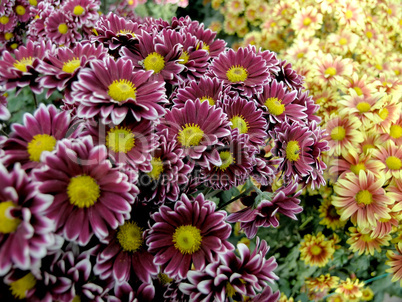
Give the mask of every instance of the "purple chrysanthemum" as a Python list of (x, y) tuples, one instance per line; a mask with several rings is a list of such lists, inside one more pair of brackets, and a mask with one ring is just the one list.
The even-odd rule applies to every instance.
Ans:
[(229, 88), (230, 87), (224, 88), (223, 81), (221, 81), (216, 78), (212, 78), (204, 76), (197, 80), (190, 81), (183, 87), (178, 88), (173, 98), (174, 107), (178, 108), (182, 108), (188, 99), (194, 101), (198, 98), (201, 102), (206, 101), (212, 106), (215, 105), (220, 101), (223, 100)]
[(271, 185), (274, 180), (278, 171), (277, 167), (283, 159), (266, 158), (261, 152), (255, 155), (255, 160), (256, 162), (251, 173), (251, 177), (259, 183), (264, 186)]
[(193, 264), (196, 270), (200, 270), (204, 268), (208, 262), (216, 261), (219, 254), (226, 253), (234, 247), (226, 240), (229, 236), (231, 231), (230, 225), (225, 222), (226, 212), (222, 211), (215, 211), (215, 205), (212, 201), (206, 200), (202, 194), (198, 195), (194, 200), (190, 200), (184, 193), (174, 205), (173, 210), (165, 205), (161, 206), (158, 211), (152, 217), (155, 222), (152, 226), (148, 234), (146, 242), (149, 248), (149, 252), (155, 254), (154, 263), (157, 265), (161, 265), (164, 273), (171, 277), (175, 277), (184, 278)]
[(14, 123), (11, 127), (11, 133), (1, 146), (5, 152), (4, 164), (9, 165), (19, 162), (25, 170), (34, 168), (42, 165), (41, 156), (44, 151), (54, 151), (57, 141), (67, 137), (73, 137), (77, 134), (72, 129), (73, 123), (69, 112), (59, 110), (53, 105), (48, 105), (40, 104), (39, 108), (35, 111), (34, 116), (27, 112), (24, 116), (22, 125)]
[(248, 238), (254, 238), (256, 235), (259, 227), (268, 227), (272, 226), (276, 228), (279, 226), (279, 222), (276, 216), (278, 212), (292, 219), (297, 220), (295, 215), (301, 212), (304, 209), (299, 205), (300, 201), (297, 197), (301, 195), (301, 191), (297, 191), (298, 184), (296, 182), (280, 188), (276, 191), (272, 200), (262, 199), (256, 207), (252, 205), (244, 209), (230, 215), (227, 219), (227, 221), (233, 223), (240, 222), (240, 227), (246, 234)]
[(312, 164), (316, 163), (312, 155), (312, 147), (314, 143), (314, 136), (309, 127), (298, 124), (293, 124), (283, 123), (270, 132), (271, 137), (275, 137), (275, 146), (271, 151), (273, 155), (284, 159), (278, 167), (278, 171), (283, 171), (284, 177), (287, 179), (293, 179), (297, 180), (309, 175), (313, 170)]
[(247, 134), (249, 137), (249, 143), (256, 147), (263, 146), (266, 144), (265, 141), (268, 136), (266, 131), (267, 129), (267, 123), (263, 115), (262, 110), (256, 108), (255, 102), (248, 101), (239, 97), (233, 98), (227, 98), (221, 106), (223, 110), (227, 115), (232, 124), (231, 127), (233, 129), (237, 128), (240, 134)]
[(180, 109), (174, 108), (166, 114), (164, 118), (158, 126), (159, 130), (166, 128), (169, 130), (169, 140), (176, 140), (180, 146), (184, 149), (186, 155), (202, 166), (208, 167), (210, 163), (217, 165), (223, 164), (216, 149), (207, 150), (213, 146), (222, 145), (218, 140), (224, 137), (230, 135), (230, 126), (226, 116), (221, 109), (214, 106), (210, 106), (207, 101), (202, 103), (198, 100), (194, 102), (190, 100), (185, 103), (184, 107)]
[(187, 276), (189, 283), (184, 282), (178, 286), (181, 291), (190, 296), (191, 301), (216, 302), (226, 302), (228, 297), (234, 300), (242, 301), (243, 296), (252, 297), (256, 296), (256, 291), (263, 291), (269, 281), (271, 283), (278, 278), (273, 271), (277, 266), (275, 258), (264, 259), (269, 249), (265, 240), (260, 241), (258, 237), (255, 250), (251, 253), (247, 246), (241, 243), (237, 245), (240, 257), (237, 257), (233, 251), (220, 256), (220, 261), (211, 263), (202, 271), (190, 271)]
[(86, 130), (83, 130), (82, 136), (89, 135), (93, 137), (94, 144), (102, 144), (107, 146), (109, 156), (114, 163), (128, 164), (133, 169), (138, 170), (140, 164), (146, 167), (147, 170), (151, 169), (150, 161), (152, 157), (151, 152), (157, 147), (157, 139), (154, 133), (154, 122), (147, 120), (143, 120), (139, 122), (124, 122), (116, 126), (112, 124), (111, 125), (107, 125), (91, 120), (86, 123)]
[(46, 216), (46, 212), (50, 206), (53, 200), (53, 196), (40, 193), (38, 190), (39, 183), (32, 181), (18, 163), (13, 168), (10, 172), (0, 162), (0, 272), (0, 276), (7, 274), (12, 267), (27, 270), (40, 266), (41, 259), (46, 256), (47, 250), (50, 246), (54, 244), (54, 222)]
[(298, 104), (306, 108), (305, 112), (307, 115), (307, 121), (314, 121), (319, 124), (320, 124), (321, 120), (321, 117), (317, 115), (316, 114), (320, 106), (317, 104), (315, 102), (311, 95), (310, 96), (308, 91), (305, 91), (299, 90), (296, 98), (293, 102), (294, 104)]
[(280, 291), (273, 293), (271, 287), (267, 286), (263, 291), (263, 292), (259, 294), (249, 301), (252, 302), (277, 302), (280, 296)]
[(261, 57), (265, 60), (269, 73), (271, 74), (271, 78), (272, 78), (279, 73), (280, 69), (278, 65), (279, 65), (279, 60), (278, 60), (275, 52), (272, 52), (268, 50), (263, 50), (265, 51), (258, 51), (258, 55), (263, 56)]
[(304, 80), (303, 76), (299, 75), (296, 71), (292, 69), (292, 64), (286, 62), (288, 61), (284, 60), (279, 62), (280, 63), (276, 66), (280, 69), (275, 78), (278, 82), (282, 82), (286, 83), (287, 87), (291, 89), (291, 90), (295, 90), (304, 89), (303, 84), (304, 84)]
[(17, 0), (15, 3), (14, 7), (14, 11), (16, 15), (18, 20), (20, 23), (24, 23), (28, 21), (31, 17), (30, 12), (30, 3), (26, 0)]
[(51, 14), (55, 11), (55, 7), (47, 1), (41, 1), (35, 6), (31, 6), (30, 9), (32, 16), (37, 16), (40, 18), (33, 18), (28, 24), (27, 36), (28, 36), (30, 40), (37, 41), (44, 40), (46, 36), (45, 26), (45, 22)]
[(46, 35), (47, 38), (54, 43), (58, 45), (69, 46), (74, 43), (81, 39), (81, 34), (77, 30), (77, 25), (71, 18), (67, 13), (62, 10), (56, 10), (51, 13), (44, 23)]
[(93, 27), (95, 22), (99, 17), (98, 11), (100, 10), (100, 0), (69, 0), (64, 2), (61, 8), (65, 13), (69, 15), (72, 20), (80, 27), (84, 26), (89, 27)]
[(91, 137), (87, 136), (76, 140), (63, 140), (58, 142), (55, 153), (48, 153), (44, 160), (45, 166), (40, 170), (35, 171), (34, 176), (42, 183), (39, 188), (40, 192), (52, 194), (55, 198), (46, 215), (56, 221), (56, 231), (70, 241), (75, 241), (81, 245), (87, 244), (93, 235), (101, 239), (106, 237), (111, 229), (115, 229), (130, 217), (131, 204), (134, 200), (136, 189), (133, 185), (127, 182), (127, 176), (116, 169), (112, 168), (110, 162), (106, 160), (107, 151), (105, 146), (94, 146)]
[(121, 56), (124, 58), (132, 61), (134, 66), (138, 68), (153, 72), (151, 78), (153, 80), (170, 83), (171, 84), (178, 84), (179, 80), (178, 74), (182, 72), (184, 68), (184, 65), (179, 63), (179, 59), (182, 52), (182, 45), (174, 42), (177, 38), (175, 37), (180, 34), (172, 30), (168, 30), (164, 29), (156, 35), (150, 34), (144, 31), (138, 36), (139, 42), (136, 49), (121, 48)]
[(225, 40), (220, 39), (216, 39), (217, 33), (209, 29), (204, 29), (204, 24), (194, 21), (193, 21), (183, 28), (183, 31), (188, 31), (198, 39), (200, 43), (199, 47), (208, 51), (210, 57), (213, 58), (217, 57), (221, 53), (225, 50), (226, 44)]
[(0, 17), (2, 21), (1, 23), (0, 21), (0, 32), (12, 32), (15, 27), (17, 24), (18, 20), (16, 15), (13, 11), (8, 14), (9, 15), (1, 14)]
[(285, 120), (300, 122), (307, 117), (306, 112), (305, 114), (306, 107), (295, 103), (297, 95), (297, 90), (289, 91), (283, 82), (278, 82), (274, 79), (270, 84), (264, 85), (263, 91), (257, 98), (257, 102), (258, 106), (264, 110), (266, 118), (269, 123), (269, 128), (271, 131), (276, 124), (285, 122)]
[(258, 150), (249, 143), (249, 136), (246, 134), (240, 134), (236, 127), (232, 132), (232, 136), (223, 139), (224, 145), (217, 147), (222, 164), (218, 165), (212, 165), (209, 167), (205, 167), (201, 168), (201, 176), (206, 185), (215, 189), (226, 190), (230, 189), (233, 186), (238, 186), (244, 183), (249, 176), (255, 163), (254, 154)]
[(14, 52), (14, 57), (10, 52), (6, 51), (4, 52), (0, 66), (0, 85), (5, 85), (5, 90), (10, 90), (16, 88), (18, 93), (24, 86), (29, 86), (32, 91), (37, 94), (41, 93), (43, 90), (43, 86), (38, 83), (39, 72), (36, 69), (40, 60), (45, 56), (46, 51), (50, 51), (54, 48), (51, 43), (35, 42), (28, 40), (25, 46), (21, 46), (16, 50)]
[(90, 64), (91, 68), (82, 69), (78, 76), (78, 81), (73, 84), (72, 96), (78, 105), (77, 112), (77, 116), (85, 118), (90, 118), (97, 117), (105, 124), (112, 123), (116, 125), (120, 124), (125, 118), (133, 118), (138, 121), (142, 119), (154, 120), (161, 117), (165, 111), (162, 106), (166, 102), (165, 95), (164, 82), (150, 81), (151, 71), (134, 70), (132, 61), (120, 59), (115, 61), (110, 57), (102, 61), (92, 61)]
[[(150, 161), (152, 167), (150, 171), (146, 171), (139, 176), (138, 185), (141, 192), (139, 196), (140, 199), (146, 201), (152, 201), (156, 204), (162, 204), (167, 200), (172, 202), (176, 201), (180, 192), (179, 186), (188, 183), (188, 174), (192, 171), (192, 166), (184, 162), (184, 154), (183, 149), (178, 147), (178, 143), (174, 140), (168, 140), (168, 129), (164, 129), (158, 133), (159, 141), (159, 145), (152, 153), (152, 158)], [(139, 170), (145, 170), (142, 166)]]
[(216, 58), (215, 58), (210, 67), (211, 71), (218, 79), (223, 80), (225, 84), (230, 85), (232, 88), (237, 90), (246, 97), (250, 97), (254, 94), (262, 93), (263, 85), (269, 82), (269, 75), (265, 60), (260, 56), (256, 54), (255, 47), (250, 46), (246, 48), (240, 48), (236, 51), (230, 49), (222, 53)]
[[(55, 52), (48, 52), (38, 66), (38, 71), (43, 74), (40, 80), (41, 85), (46, 88), (48, 88), (47, 97), (56, 89), (60, 91), (67, 90), (65, 91), (66, 97), (71, 94), (71, 86), (73, 82), (77, 80), (77, 75), (81, 68), (87, 67), (92, 60), (101, 60), (107, 56), (107, 50), (101, 46), (96, 47), (91, 44), (83, 44), (79, 43), (71, 49), (69, 48), (57, 48)], [(71, 96), (67, 98), (72, 102)]]
[(12, 9), (15, 4), (15, 0), (0, 0), (0, 15), (3, 15), (8, 16), (12, 11)]
[[(136, 276), (143, 282), (148, 283), (152, 282), (152, 276), (156, 276), (158, 269), (153, 262), (153, 256), (147, 251), (147, 247), (144, 242), (146, 230), (148, 227), (147, 222), (143, 217), (150, 217), (147, 208), (138, 201), (133, 206), (132, 214), (130, 220), (126, 220), (117, 230), (113, 231), (103, 241), (107, 244), (101, 244), (98, 246), (97, 259), (94, 268), (94, 273), (102, 279), (106, 279), (112, 276), (115, 281), (119, 283), (126, 281), (134, 280)], [(146, 223), (140, 223), (141, 219)]]

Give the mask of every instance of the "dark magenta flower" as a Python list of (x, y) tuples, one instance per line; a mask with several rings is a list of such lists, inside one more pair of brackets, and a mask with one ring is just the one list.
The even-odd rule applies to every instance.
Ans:
[(69, 46), (80, 40), (82, 36), (78, 31), (77, 24), (73, 20), (67, 13), (62, 10), (56, 10), (51, 13), (44, 23), (44, 26), (46, 34), (46, 38), (53, 42), (55, 44), (62, 46)]
[(78, 27), (86, 26), (87, 27), (93, 27), (95, 23), (99, 18), (100, 2), (99, 0), (69, 0), (64, 2), (63, 3), (61, 9), (68, 15), (69, 15), (73, 22), (77, 24)]

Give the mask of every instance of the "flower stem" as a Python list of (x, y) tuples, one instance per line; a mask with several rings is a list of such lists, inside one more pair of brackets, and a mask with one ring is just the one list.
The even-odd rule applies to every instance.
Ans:
[(255, 187), (253, 186), (247, 189), (242, 193), (236, 196), (222, 205), (218, 207), (217, 211), (222, 209), (233, 202), (243, 197), (247, 196), (247, 194), (251, 192), (251, 191), (255, 189)]

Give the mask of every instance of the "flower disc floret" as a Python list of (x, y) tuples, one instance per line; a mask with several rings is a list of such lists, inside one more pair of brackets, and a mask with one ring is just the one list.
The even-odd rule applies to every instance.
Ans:
[(147, 173), (153, 180), (157, 180), (163, 172), (164, 168), (163, 167), (163, 163), (160, 157), (153, 157), (151, 161), (152, 170), (151, 171)]
[(13, 296), (18, 299), (23, 299), (27, 297), (27, 292), (35, 287), (37, 281), (32, 273), (28, 273), (28, 274), (21, 278), (17, 280), (12, 282), (10, 285), (10, 289)]
[(106, 137), (106, 146), (110, 149), (117, 153), (120, 152), (126, 153), (133, 149), (135, 145), (135, 134), (126, 127), (119, 126), (115, 126), (108, 131)]
[(13, 217), (12, 216), (10, 212), (12, 210), (17, 208), (13, 202), (11, 201), (6, 201), (4, 202), (0, 202), (0, 233), (6, 234), (15, 232), (19, 225), (21, 221), (20, 219)]
[(248, 74), (247, 70), (243, 67), (238, 65), (234, 66), (233, 66), (227, 71), (226, 75), (228, 80), (233, 83), (243, 82), (247, 79), (248, 75)]
[(402, 167), (402, 160), (395, 156), (388, 156), (385, 162), (387, 167), (391, 170), (400, 170)]
[(165, 62), (164, 57), (156, 52), (152, 52), (154, 53), (150, 53), (144, 60), (143, 65), (144, 63), (144, 68), (149, 71), (149, 70), (153, 70), (155, 74), (156, 73), (160, 73), (165, 67)]
[(125, 224), (119, 227), (117, 235), (117, 239), (123, 250), (129, 252), (133, 252), (133, 253), (139, 250), (143, 243), (142, 233), (143, 233), (142, 229), (134, 222), (126, 222)]
[(290, 161), (295, 161), (299, 160), (300, 146), (297, 140), (292, 140), (288, 142), (286, 149), (286, 158)]
[(356, 107), (360, 112), (361, 113), (362, 113), (370, 111), (371, 107), (371, 105), (367, 102), (359, 102)]
[(183, 129), (178, 132), (178, 140), (181, 144), (182, 146), (187, 147), (197, 146), (201, 143), (200, 142), (204, 136), (204, 131), (200, 129), (200, 126), (196, 124), (192, 123), (193, 124), (187, 124), (181, 128)]
[(184, 225), (177, 228), (172, 236), (172, 240), (176, 249), (177, 249), (183, 254), (192, 254), (196, 252), (201, 248), (201, 244), (202, 240), (201, 231), (196, 227), (192, 225)]
[(68, 61), (63, 64), (62, 71), (63, 71), (67, 73), (73, 73), (81, 64), (81, 60), (78, 58), (73, 58), (73, 59)]
[(280, 115), (285, 112), (285, 106), (286, 105), (282, 104), (282, 101), (275, 97), (271, 97), (266, 100), (265, 103), (264, 103), (270, 113), (277, 116)]
[(13, 65), (15, 68), (23, 72), (27, 72), (27, 66), (31, 66), (33, 62), (33, 58), (31, 57), (25, 57), (21, 59), (16, 61), (15, 62)]
[(359, 204), (370, 205), (373, 201), (373, 197), (371, 193), (367, 190), (362, 190), (357, 193), (355, 199), (356, 197), (356, 202)]
[(67, 193), (69, 197), (69, 200), (71, 204), (80, 208), (87, 208), (93, 206), (100, 196), (100, 190), (99, 186), (95, 180), (91, 176), (85, 175), (80, 175), (75, 177), (71, 178), (70, 182), (67, 188)]
[(61, 23), (58, 27), (58, 32), (61, 34), (66, 34), (68, 31), (68, 27), (66, 23)]
[(399, 125), (391, 125), (390, 130), (390, 136), (395, 139), (399, 139), (398, 138), (402, 137), (402, 127)]
[(333, 140), (341, 141), (345, 138), (346, 134), (346, 131), (344, 127), (342, 126), (338, 126), (334, 128), (333, 128), (330, 135)]
[(112, 81), (114, 82), (108, 86), (108, 95), (113, 99), (118, 102), (122, 102), (128, 100), (126, 99), (131, 99), (135, 100), (136, 98), (136, 88), (134, 84), (130, 81), (125, 79), (122, 79), (118, 80)]
[(333, 67), (328, 67), (325, 71), (324, 73), (329, 76), (335, 76), (337, 73), (336, 69)]
[(229, 166), (235, 162), (235, 161), (230, 151), (222, 151), (218, 153), (221, 159), (222, 163), (221, 165), (216, 167), (217, 169), (218, 167), (221, 171), (225, 171)]
[(76, 5), (73, 10), (73, 14), (77, 16), (79, 16), (85, 13), (85, 9), (80, 5)]
[(243, 116), (235, 115), (230, 120), (232, 123), (231, 127), (232, 129), (236, 128), (239, 129), (239, 133), (247, 133), (249, 128), (249, 124), (248, 121), (245, 120)]
[(46, 134), (38, 134), (34, 136), (33, 136), (32, 140), (28, 143), (27, 148), (27, 150), (29, 154), (29, 159), (32, 161), (40, 162), (40, 157), (43, 151), (50, 151), (54, 150), (57, 141), (53, 136)]

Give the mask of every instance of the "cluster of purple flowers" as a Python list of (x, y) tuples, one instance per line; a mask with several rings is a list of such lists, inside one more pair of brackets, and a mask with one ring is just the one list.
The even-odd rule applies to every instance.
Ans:
[[(34, 93), (60, 91), (64, 97), (62, 107), (40, 105), (34, 114), (25, 113), (23, 124), (12, 124), (10, 137), (0, 137), (0, 275), (3, 281), (0, 299), (26, 298), (30, 301), (212, 301), (242, 300), (246, 296), (255, 301), (276, 301), (280, 293), (273, 293), (268, 285), (278, 278), (273, 271), (277, 265), (273, 257), (266, 259), (269, 248), (266, 241), (257, 239), (257, 245), (253, 253), (242, 243), (235, 248), (228, 240), (233, 227), (227, 222), (239, 222), (249, 238), (255, 237), (259, 226), (278, 226), (277, 213), (293, 218), (301, 212), (298, 185), (317, 187), (324, 183), (320, 154), (327, 146), (315, 115), (317, 108), (309, 94), (302, 91), (302, 78), (293, 71), (289, 63), (277, 59), (273, 52), (261, 52), (251, 46), (234, 51), (201, 24), (188, 18), (175, 18), (170, 22), (148, 18), (139, 23), (111, 13), (96, 20), (93, 14), (98, 3), (87, 0), (71, 0), (52, 8), (46, 1), (38, 3), (36, 9), (47, 16), (43, 24), (32, 25), (30, 31), (38, 37), (46, 34), (48, 42), (31, 39), (12, 54), (5, 50), (0, 66), (0, 84), (7, 90), (29, 87)], [(229, 216), (201, 193), (204, 189), (225, 190), (242, 185), (250, 178), (259, 183), (261, 189), (255, 188), (255, 201), (242, 210)], [(93, 21), (93, 34), (78, 43), (75, 26), (85, 27)], [(68, 36), (60, 36), (60, 24), (65, 24)], [(76, 15), (78, 5), (85, 13)], [(0, 114), (5, 107), (6, 102), (1, 101)], [(45, 32), (51, 28), (56, 28), (58, 32)]]

